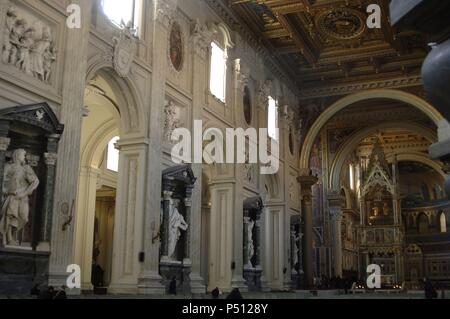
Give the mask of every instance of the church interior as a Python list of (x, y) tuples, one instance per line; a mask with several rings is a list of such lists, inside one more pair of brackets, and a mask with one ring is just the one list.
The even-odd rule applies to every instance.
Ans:
[[(169, 295), (174, 291), (186, 296), (206, 294), (217, 288), (225, 294), (236, 288), (246, 294), (309, 294), (313, 291), (335, 294), (381, 291), (404, 294), (423, 291), (426, 281), (441, 290), (450, 290), (450, 101), (448, 88), (450, 52), (450, 24), (427, 15), (449, 14), (450, 5), (439, 0), (432, 11), (421, 2), (404, 17), (396, 0), (7, 0), (0, 2), (0, 182), (2, 186), (0, 221), (0, 295), (27, 295), (33, 287), (64, 287), (69, 295)], [(218, 137), (231, 128), (244, 132), (244, 139), (230, 146), (218, 143)], [(234, 163), (215, 160), (219, 154), (242, 150), (246, 160)], [(278, 163), (276, 171), (263, 175), (263, 155)], [(379, 286), (371, 287), (367, 279), (374, 264), (379, 270)], [(189, 161), (174, 151), (179, 143), (187, 144)], [(182, 132), (201, 132), (202, 142), (178, 135)], [(255, 141), (250, 132), (264, 129), (264, 135)], [(267, 154), (260, 154), (265, 144)]]

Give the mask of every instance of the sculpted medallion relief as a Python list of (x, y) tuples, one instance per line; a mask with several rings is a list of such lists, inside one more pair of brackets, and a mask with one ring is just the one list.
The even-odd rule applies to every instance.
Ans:
[(364, 13), (348, 8), (340, 8), (331, 10), (325, 11), (318, 15), (316, 20), (317, 26), (323, 34), (336, 40), (348, 40), (357, 38), (363, 35), (363, 34), (366, 29), (366, 17)]

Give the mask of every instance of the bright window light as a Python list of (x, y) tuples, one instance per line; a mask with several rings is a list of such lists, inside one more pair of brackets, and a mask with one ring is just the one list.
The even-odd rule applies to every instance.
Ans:
[(214, 42), (211, 45), (211, 61), (210, 84), (210, 90), (213, 95), (221, 101), (225, 103), (226, 81), (226, 51), (222, 49)]
[(102, 0), (102, 5), (105, 15), (109, 17), (114, 24), (121, 25), (122, 20), (126, 24), (131, 21), (136, 29), (139, 25), (139, 19), (142, 8), (142, 0)]
[(107, 152), (107, 169), (116, 172), (118, 172), (119, 168), (119, 150), (116, 149), (115, 144), (119, 141), (119, 137), (118, 136), (111, 139), (112, 140), (108, 143)]
[(278, 140), (278, 134), (277, 130), (278, 120), (278, 108), (277, 101), (271, 97), (269, 95), (268, 116), (268, 133), (269, 137), (275, 140)]
[(350, 186), (351, 190), (355, 190), (355, 186), (354, 171), (354, 167), (351, 163), (349, 166), (349, 170)]
[(440, 220), (440, 225), (441, 233), (446, 233), (447, 231), (447, 226), (446, 217), (444, 213), (441, 213)]

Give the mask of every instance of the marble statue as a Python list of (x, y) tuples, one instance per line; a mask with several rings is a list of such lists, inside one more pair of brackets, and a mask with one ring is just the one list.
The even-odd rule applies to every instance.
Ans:
[(299, 247), (300, 235), (298, 234), (297, 233), (294, 237), (294, 252), (293, 261), (292, 265), (294, 269), (299, 262), (299, 254), (300, 250)]
[(172, 259), (176, 259), (174, 255), (175, 253), (176, 246), (180, 238), (181, 232), (180, 230), (186, 231), (189, 227), (184, 218), (179, 212), (177, 208), (179, 204), (179, 200), (174, 200), (171, 206), (169, 214), (169, 231), (168, 242), (168, 256)]
[(248, 246), (247, 244), (248, 262), (249, 266), (253, 266), (252, 263), (252, 259), (255, 253), (255, 250), (253, 238), (253, 230), (255, 225), (255, 221), (251, 220), (250, 220), (247, 225), (248, 233)]
[(12, 158), (12, 162), (5, 165), (3, 188), (3, 195), (4, 199), (1, 210), (0, 233), (3, 238), (3, 245), (19, 245), (19, 234), (25, 227), (29, 220), (29, 198), (39, 185), (39, 180), (32, 168), (26, 162), (26, 151), (22, 149), (18, 149), (13, 152)]

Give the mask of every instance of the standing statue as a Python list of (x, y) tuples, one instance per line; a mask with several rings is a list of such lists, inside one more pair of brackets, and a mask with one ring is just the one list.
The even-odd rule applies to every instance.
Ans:
[(6, 26), (4, 30), (3, 42), (2, 55), (2, 59), (4, 63), (10, 63), (11, 56), (14, 50), (10, 37), (16, 24), (17, 17), (17, 13), (15, 8), (14, 7), (10, 7), (7, 12), (6, 22)]
[(179, 212), (177, 208), (179, 204), (180, 200), (173, 200), (169, 214), (169, 222), (168, 257), (173, 260), (177, 259), (174, 255), (175, 253), (176, 246), (178, 242), (181, 235), (180, 229), (185, 231), (188, 229), (188, 225), (184, 219), (184, 218)]
[(29, 198), (39, 185), (39, 180), (31, 167), (26, 164), (26, 151), (22, 149), (13, 151), (12, 162), (5, 165), (3, 188), (4, 201), (1, 210), (0, 233), (3, 238), (3, 245), (18, 245), (20, 242), (18, 234), (23, 230), (29, 219)]
[(45, 81), (45, 75), (44, 64), (45, 54), (50, 50), (51, 42), (51, 32), (50, 28), (44, 27), (42, 31), (42, 38), (37, 40), (32, 48), (30, 55), (32, 71), (34, 76), (40, 80)]
[(19, 68), (27, 74), (31, 75), (33, 74), (32, 69), (31, 52), (34, 45), (34, 36), (35, 30), (32, 26), (25, 31), (25, 32), (18, 45), (19, 51), (18, 56), (18, 60), (15, 66)]
[(299, 255), (300, 251), (299, 247), (300, 241), (300, 236), (301, 235), (298, 234), (294, 235), (294, 256), (292, 265), (295, 270), (296, 268), (296, 267), (299, 262)]

